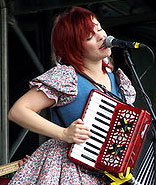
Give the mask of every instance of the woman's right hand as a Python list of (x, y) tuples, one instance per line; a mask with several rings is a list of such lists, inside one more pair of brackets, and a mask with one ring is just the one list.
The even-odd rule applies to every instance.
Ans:
[(91, 133), (88, 127), (84, 125), (83, 121), (80, 119), (78, 119), (72, 123), (69, 127), (65, 128), (64, 127), (62, 139), (63, 140), (69, 143), (75, 143), (79, 144), (85, 142), (91, 135)]

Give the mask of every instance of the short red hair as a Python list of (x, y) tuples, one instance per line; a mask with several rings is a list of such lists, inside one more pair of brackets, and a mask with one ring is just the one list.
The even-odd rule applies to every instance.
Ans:
[(56, 58), (61, 58), (62, 63), (68, 65), (72, 65), (75, 69), (76, 71), (81, 73), (83, 70), (83, 47), (82, 42), (87, 39), (87, 37), (91, 34), (89, 33), (94, 33), (93, 29), (94, 25), (92, 21), (92, 18), (97, 16), (94, 13), (86, 9), (79, 7), (74, 7), (69, 10), (71, 11), (66, 12), (59, 16), (57, 18), (53, 27), (51, 41), (52, 47)]

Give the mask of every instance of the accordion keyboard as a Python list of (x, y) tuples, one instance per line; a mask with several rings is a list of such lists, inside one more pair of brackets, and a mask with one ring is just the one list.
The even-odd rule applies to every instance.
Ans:
[(134, 107), (123, 103), (97, 90), (92, 90), (84, 108), (81, 118), (85, 124), (90, 130), (92, 134), (90, 138), (85, 141), (87, 142), (80, 144), (72, 144), (71, 148), (69, 149), (68, 156), (70, 159), (81, 164), (84, 164), (92, 168), (95, 168), (100, 170), (104, 170), (117, 173), (124, 172), (128, 166), (132, 168), (134, 167), (137, 158), (146, 132), (148, 127), (151, 120), (150, 114), (146, 110)]
[(113, 113), (116, 105), (117, 103), (111, 100), (109, 100), (105, 97), (99, 94), (96, 95), (98, 96), (92, 96), (89, 103), (83, 118), (83, 122), (89, 127), (92, 134), (92, 135), (85, 143), (81, 144), (75, 144), (73, 148), (72, 149), (71, 157), (78, 159), (87, 164), (90, 166), (94, 167), (99, 153), (103, 143), (104, 142), (108, 132), (111, 119)]

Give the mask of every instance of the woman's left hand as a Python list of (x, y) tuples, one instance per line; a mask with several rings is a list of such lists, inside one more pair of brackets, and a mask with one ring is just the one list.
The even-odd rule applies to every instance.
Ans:
[(26, 162), (27, 162), (30, 157), (29, 155), (25, 155), (27, 156), (23, 158), (24, 159), (19, 160), (18, 165), (20, 167)]

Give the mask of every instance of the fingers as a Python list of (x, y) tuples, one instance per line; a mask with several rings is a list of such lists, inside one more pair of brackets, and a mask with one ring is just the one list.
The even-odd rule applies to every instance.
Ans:
[(89, 139), (90, 136), (91, 138), (91, 132), (87, 129), (89, 128), (83, 127), (77, 127), (75, 128), (75, 132), (74, 136), (79, 139), (83, 141), (84, 143), (84, 140)]
[(18, 166), (21, 167), (23, 164), (24, 163), (23, 160), (21, 160), (18, 162)]
[(91, 133), (89, 127), (88, 127), (85, 125), (84, 124), (82, 120), (80, 119), (79, 119), (74, 122), (75, 126), (75, 132), (74, 139), (74, 143), (80, 144), (83, 143), (88, 139), (89, 139), (90, 136), (91, 138)]
[(74, 122), (73, 123), (73, 124), (75, 128), (75, 136), (80, 139), (84, 140), (88, 139), (91, 135), (90, 129), (85, 125), (84, 124), (82, 120), (80, 119), (79, 119)]
[(90, 135), (91, 136), (90, 132), (81, 131), (77, 132), (74, 136), (73, 134), (73, 139), (74, 143), (80, 144), (78, 143), (84, 143), (88, 138), (89, 140)]
[(75, 121), (71, 124), (75, 125), (75, 128), (83, 130), (85, 130), (89, 131), (89, 128), (85, 125), (84, 124), (82, 120), (80, 119), (79, 119)]
[(26, 155), (26, 157), (22, 159), (18, 162), (18, 166), (21, 167), (26, 161), (27, 163), (27, 160), (31, 157), (28, 155)]
[(83, 121), (80, 119), (78, 119), (72, 123), (69, 127), (64, 129), (64, 137), (63, 135), (64, 140), (70, 143), (77, 143), (77, 144), (85, 142), (91, 135), (91, 133), (88, 127), (84, 125)]

